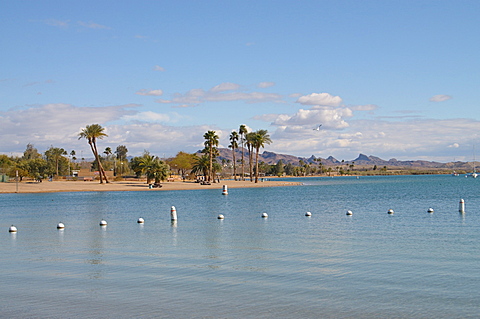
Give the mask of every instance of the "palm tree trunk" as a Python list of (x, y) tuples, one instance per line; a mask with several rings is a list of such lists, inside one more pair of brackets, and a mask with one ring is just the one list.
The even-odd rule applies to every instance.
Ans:
[(232, 149), (233, 163), (234, 179), (236, 181), (237, 181), (236, 170), (235, 152), (235, 148), (233, 146)]
[(241, 162), (242, 166), (242, 174), (241, 179), (242, 181), (246, 180), (244, 178), (244, 146), (243, 137), (241, 141), (242, 147), (242, 158)]
[(249, 164), (250, 178), (250, 182), (253, 182), (253, 151), (254, 151), (252, 146), (250, 146), (249, 149)]
[(99, 166), (100, 164), (98, 155), (96, 151), (96, 147), (95, 149), (94, 146), (93, 142), (89, 141), (89, 144), (91, 148), (92, 152), (94, 155), (95, 159), (97, 163), (97, 166), (99, 170), (100, 181), (101, 185), (103, 183), (103, 179)]
[(256, 169), (255, 172), (255, 183), (258, 183), (259, 167), (258, 159), (259, 153), (259, 147), (256, 148), (256, 153), (255, 158), (256, 156), (255, 165)]
[(105, 183), (109, 183), (108, 179), (107, 178), (106, 174), (103, 168), (103, 166), (100, 161), (100, 157), (99, 157), (97, 148), (95, 142), (93, 142), (93, 146), (94, 148), (97, 161), (97, 163), (99, 171), (100, 179), (100, 183), (102, 183), (102, 174), (105, 181)]

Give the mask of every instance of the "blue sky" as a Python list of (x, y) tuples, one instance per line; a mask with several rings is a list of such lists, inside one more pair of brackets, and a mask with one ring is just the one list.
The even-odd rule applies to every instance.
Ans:
[[(273, 141), (265, 150), (300, 156), (334, 157), (351, 161), (360, 153), (386, 158), (435, 160), (439, 161), (472, 160), (474, 146), (479, 142), (480, 112), (477, 107), (480, 96), (480, 43), (478, 39), (480, 2), (476, 1), (97, 1), (0, 1), (0, 154), (21, 154), (29, 142), (42, 152), (52, 145), (90, 156), (87, 142), (77, 140), (78, 132), (88, 124), (98, 123), (105, 127), (109, 137), (99, 143), (100, 149), (126, 144), (130, 155), (140, 155), (145, 149), (158, 156), (173, 156), (179, 151), (193, 152), (203, 147), (203, 133), (214, 129), (220, 136), (220, 146), (228, 147), (228, 134), (243, 124), (252, 130), (267, 129)], [(322, 123), (322, 131), (312, 129)]]

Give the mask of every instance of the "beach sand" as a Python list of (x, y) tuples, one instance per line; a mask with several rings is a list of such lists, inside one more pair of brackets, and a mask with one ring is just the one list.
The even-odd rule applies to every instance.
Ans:
[[(290, 182), (271, 180), (256, 183), (248, 181), (221, 180), (220, 183), (213, 183), (210, 185), (202, 185), (189, 181), (184, 182), (180, 181), (167, 182), (163, 182), (161, 188), (156, 188), (150, 189), (146, 181), (116, 181), (105, 184), (101, 184), (97, 181), (44, 181), (40, 183), (29, 181), (23, 181), (18, 183), (18, 193), (36, 193), (57, 192), (110, 191), (154, 191), (177, 190), (210, 189), (222, 189), (223, 185), (227, 185), (228, 189), (241, 188), (258, 187), (292, 186), (302, 184), (297, 182)], [(0, 193), (17, 193), (17, 183), (13, 182), (0, 183)]]

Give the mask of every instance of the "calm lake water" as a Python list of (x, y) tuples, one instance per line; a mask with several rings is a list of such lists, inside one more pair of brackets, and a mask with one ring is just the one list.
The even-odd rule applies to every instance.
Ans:
[[(221, 196), (221, 190), (7, 194), (0, 195), (0, 317), (5, 318), (413, 318), (480, 318), (480, 179), (446, 176), (374, 177), (302, 178), (303, 186), (247, 189), (229, 189), (229, 196)], [(173, 225), (170, 220), (170, 208), (176, 206), (179, 221)], [(458, 214), (460, 198), (465, 200), (466, 214)], [(18, 233), (8, 233), (10, 224), (17, 225)], [(55, 229), (58, 221), (67, 225), (63, 231)], [(109, 221), (106, 229), (98, 226), (101, 219)], [(145, 218), (145, 225), (136, 224), (139, 217)], [(433, 214), (426, 213), (429, 207), (435, 208)], [(224, 220), (216, 219), (220, 213), (226, 216)], [(265, 219), (260, 216), (265, 211), (270, 216)], [(347, 209), (353, 211), (353, 216), (346, 216)], [(388, 209), (396, 211), (393, 215), (386, 214)]]

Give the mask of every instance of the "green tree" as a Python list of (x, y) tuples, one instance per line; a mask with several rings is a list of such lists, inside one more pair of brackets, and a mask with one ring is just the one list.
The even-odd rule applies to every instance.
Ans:
[(273, 171), (275, 175), (279, 177), (282, 176), (285, 171), (283, 161), (281, 160), (279, 160), (275, 166)]
[(32, 159), (39, 158), (42, 156), (34, 146), (33, 144), (29, 143), (28, 145), (27, 143), (26, 149), (23, 154), (23, 159), (28, 160)]
[[(126, 146), (124, 145), (118, 145), (115, 152), (116, 156), (114, 159), (114, 174), (116, 175), (120, 174), (121, 175), (125, 173), (125, 170), (127, 166), (122, 163), (127, 163), (127, 156), (128, 150)], [(118, 160), (120, 163), (120, 165), (117, 164)]]
[(171, 168), (179, 170), (178, 171), (180, 175), (181, 174), (183, 180), (188, 175), (188, 171), (192, 170), (192, 168), (195, 163), (197, 156), (194, 154), (187, 153), (182, 151), (179, 151), (173, 159), (169, 160), (168, 163), (169, 164)]
[(151, 155), (146, 151), (143, 156), (132, 159), (135, 163), (132, 168), (138, 175), (144, 174), (147, 178), (147, 184), (150, 184), (153, 179), (155, 183), (166, 180), (170, 173), (170, 169), (168, 165), (161, 160), (158, 156)]
[(241, 158), (242, 170), (242, 174), (241, 178), (243, 182), (245, 180), (244, 163), (245, 163), (244, 158), (244, 144), (246, 135), (248, 132), (246, 126), (242, 124), (241, 126), (240, 124), (238, 135), (239, 133), (241, 144), (241, 151), (242, 156)]
[(208, 174), (209, 170), (210, 162), (209, 157), (206, 153), (200, 157), (195, 155), (196, 156), (194, 165), (192, 167), (192, 171), (191, 169), (192, 174), (200, 175), (201, 174), (206, 178)]
[(235, 156), (236, 150), (238, 147), (238, 140), (239, 136), (237, 132), (236, 131), (232, 131), (229, 137), (230, 141), (230, 143), (228, 147), (232, 149), (233, 164), (233, 168), (234, 180), (237, 181), (236, 168), (236, 161)]
[(47, 162), (48, 163), (52, 165), (54, 169), (53, 170), (56, 176), (59, 176), (59, 164), (62, 158), (64, 158), (63, 155), (67, 155), (67, 153), (63, 148), (59, 148), (51, 146), (44, 154)]
[(204, 135), (205, 143), (204, 141), (205, 150), (204, 148), (205, 153), (208, 153), (209, 157), (209, 172), (208, 181), (212, 181), (214, 178), (213, 170), (214, 154), (218, 154), (218, 151), (216, 147), (218, 146), (219, 142), (219, 138), (215, 131), (207, 131)]
[(256, 167), (255, 176), (255, 183), (258, 183), (259, 167), (258, 157), (259, 155), (259, 150), (260, 148), (264, 148), (265, 144), (271, 144), (272, 142), (267, 130), (258, 130), (254, 133), (253, 138), (253, 147), (255, 148), (256, 152), (256, 158), (255, 163)]
[(86, 128), (82, 129), (79, 135), (79, 139), (83, 138), (87, 139), (90, 146), (93, 154), (97, 163), (97, 166), (99, 170), (100, 179), (100, 183), (103, 183), (103, 177), (106, 183), (110, 183), (109, 182), (106, 175), (102, 165), (100, 159), (98, 152), (96, 143), (97, 139), (101, 139), (108, 136), (104, 131), (105, 130), (101, 125), (97, 124), (93, 124), (91, 125), (87, 125)]

